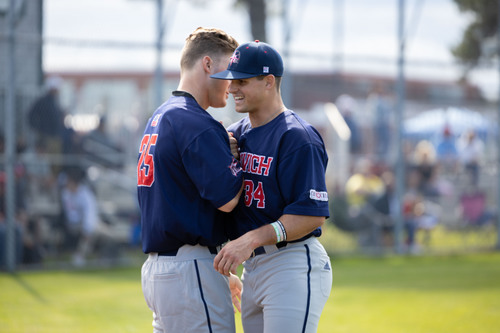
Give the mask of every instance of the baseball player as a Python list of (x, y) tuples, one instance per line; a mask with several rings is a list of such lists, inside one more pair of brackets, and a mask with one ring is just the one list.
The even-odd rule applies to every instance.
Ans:
[(181, 76), (178, 88), (167, 101), (156, 110), (148, 122), (140, 145), (137, 169), (138, 198), (141, 214), (142, 241), (143, 251), (149, 255), (142, 268), (142, 287), (147, 304), (152, 311), (154, 332), (235, 332), (234, 315), (228, 278), (213, 270), (213, 260), (219, 248), (227, 239), (222, 215), (235, 207), (242, 191), (242, 174), (240, 165), (231, 153), (229, 136), (224, 127), (205, 111), (209, 107), (222, 107), (227, 104), (229, 82), (211, 79), (211, 75), (226, 68), (232, 53), (238, 45), (234, 39), (219, 29), (198, 28), (187, 39), (181, 55)]
[(331, 292), (332, 274), (329, 257), (317, 238), (321, 235), (321, 226), (329, 215), (325, 173), (328, 159), (322, 138), (316, 130), (284, 105), (280, 93), (280, 83), (283, 72), (283, 62), (277, 51), (266, 43), (257, 41), (240, 45), (235, 51), (226, 70), (211, 76), (218, 79), (231, 80), (229, 91), (233, 95), (237, 112), (249, 115), (227, 129), (237, 138), (240, 149), (240, 161), (244, 176), (244, 193), (237, 207), (233, 212), (236, 222), (229, 225), (232, 240), (219, 252), (214, 261), (214, 268), (224, 275), (234, 273), (239, 264), (243, 263), (244, 269), (242, 276), (243, 286), (241, 302), (242, 324), (246, 333), (261, 332), (316, 332), (321, 312)]

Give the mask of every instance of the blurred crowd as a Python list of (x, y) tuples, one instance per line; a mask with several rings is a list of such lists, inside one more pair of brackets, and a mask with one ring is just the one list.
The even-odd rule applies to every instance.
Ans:
[[(106, 118), (102, 116), (96, 129), (86, 133), (77, 133), (64, 124), (66, 114), (59, 102), (59, 92), (62, 82), (59, 77), (52, 77), (47, 80), (45, 93), (32, 104), (26, 120), (34, 134), (34, 143), (28, 144), (23, 140), (18, 140), (16, 148), (14, 204), (15, 226), (14, 239), (17, 264), (40, 264), (48, 257), (66, 258), (76, 266), (83, 266), (93, 253), (100, 249), (107, 249), (117, 244), (109, 222), (105, 220), (101, 211), (94, 185), (88, 176), (89, 166), (97, 166), (104, 169), (119, 170), (123, 165), (120, 146), (113, 142), (106, 133)], [(0, 168), (0, 245), (0, 269), (6, 265), (6, 242), (7, 232), (5, 198), (5, 188), (6, 176), (4, 168)], [(0, 154), (3, 155), (5, 147), (5, 138), (0, 134)], [(137, 222), (131, 216), (131, 223)]]
[[(395, 240), (395, 224), (398, 214), (398, 204), (400, 204), (403, 222), (405, 251), (409, 253), (420, 253), (423, 246), (430, 244), (432, 231), (439, 223), (450, 228), (465, 230), (494, 224), (497, 212), (488, 202), (490, 196), (488, 180), (482, 169), (486, 161), (485, 143), (477, 134), (473, 127), (459, 133), (454, 133), (452, 128), (447, 124), (431, 137), (415, 140), (403, 136), (402, 149), (404, 164), (404, 193), (402, 198), (395, 198), (397, 151), (394, 117), (395, 112), (393, 99), (382, 87), (377, 86), (367, 98), (363, 109), (354, 98), (343, 94), (337, 99), (336, 104), (351, 130), (350, 151), (351, 162), (350, 169), (350, 176), (342, 186), (337, 185), (331, 201), (331, 221), (342, 230), (356, 233), (360, 247), (370, 249), (386, 249), (393, 248)], [(416, 236), (418, 231), (423, 234), (419, 243)], [(371, 131), (366, 130), (367, 122)], [(365, 122), (360, 122), (360, 114)]]
[[(340, 229), (354, 234), (362, 248), (375, 249), (391, 249), (394, 245), (395, 219), (399, 201), (402, 205), (406, 251), (416, 253), (431, 240), (432, 231), (439, 224), (457, 228), (479, 228), (493, 223), (497, 213), (488, 203), (491, 196), (487, 188), (488, 182), (482, 169), (485, 163), (485, 143), (472, 128), (462, 132), (454, 132), (452, 126), (445, 126), (434, 137), (416, 140), (404, 139), (402, 147), (405, 166), (404, 197), (395, 199), (395, 185), (396, 137), (394, 100), (384, 85), (377, 85), (362, 103), (348, 95), (341, 95), (335, 102), (351, 132), (349, 144), (349, 179), (343, 184), (338, 184), (331, 196), (331, 221)], [(18, 141), (15, 169), (15, 234), (16, 260), (19, 264), (37, 264), (54, 255), (70, 260), (75, 266), (81, 266), (99, 250), (107, 254), (116, 252), (117, 243), (123, 242), (123, 238), (117, 239), (112, 223), (106, 218), (96, 193), (96, 181), (89, 179), (89, 166), (96, 166), (105, 170), (120, 170), (125, 163), (120, 145), (114, 142), (107, 133), (105, 114), (101, 115), (98, 126), (90, 132), (77, 133), (64, 123), (67, 114), (59, 102), (59, 92), (62, 82), (57, 76), (47, 79), (44, 94), (33, 103), (25, 119), (35, 137), (31, 145), (22, 140)], [(5, 170), (0, 168), (0, 263), (0, 268), (6, 264), (5, 244), (7, 236), (5, 202)], [(126, 245), (139, 246), (139, 223), (134, 206), (125, 218), (127, 225)], [(0, 154), (4, 153), (4, 139), (0, 132)], [(416, 236), (419, 231), (423, 234), (419, 243)]]

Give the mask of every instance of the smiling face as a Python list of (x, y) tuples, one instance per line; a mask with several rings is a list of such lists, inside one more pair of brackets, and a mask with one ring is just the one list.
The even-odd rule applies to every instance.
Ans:
[(265, 78), (261, 77), (254, 77), (246, 79), (230, 80), (229, 91), (233, 96), (235, 103), (235, 110), (239, 113), (256, 113), (263, 109), (267, 97), (266, 82)]

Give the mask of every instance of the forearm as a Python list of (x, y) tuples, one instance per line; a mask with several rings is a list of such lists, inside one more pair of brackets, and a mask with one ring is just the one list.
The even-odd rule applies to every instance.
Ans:
[[(285, 229), (287, 242), (299, 239), (307, 235), (324, 224), (325, 217), (308, 216), (285, 214), (279, 218)], [(240, 238), (246, 238), (246, 244), (254, 249), (260, 246), (267, 245), (272, 245), (277, 243), (277, 235), (275, 229), (271, 224), (268, 224), (259, 228), (246, 233)]]
[[(299, 239), (307, 235), (319, 227), (323, 225), (325, 221), (325, 217), (321, 216), (322, 217), (312, 216), (296, 215), (284, 214), (279, 219), (285, 228), (286, 234), (286, 240), (291, 241)], [(276, 240), (276, 233), (275, 235), (275, 242)]]
[[(277, 243), (277, 234), (272, 224), (266, 224), (266, 225), (250, 231), (225, 245), (214, 260), (214, 268), (222, 274), (229, 275), (229, 272), (236, 273), (236, 268), (244, 261), (248, 259), (256, 248), (266, 245), (272, 245)], [(324, 217), (320, 217), (293, 215), (284, 214), (279, 218), (285, 229), (287, 235), (286, 240), (291, 241), (302, 238), (323, 224), (325, 219)]]

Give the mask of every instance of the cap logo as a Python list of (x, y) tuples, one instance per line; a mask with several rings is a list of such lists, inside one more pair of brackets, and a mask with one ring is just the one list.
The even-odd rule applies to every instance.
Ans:
[(269, 73), (269, 67), (267, 66), (263, 66), (263, 73)]
[(230, 59), (230, 61), (229, 65), (236, 64), (239, 62), (240, 57), (240, 53), (237, 49), (233, 54)]

